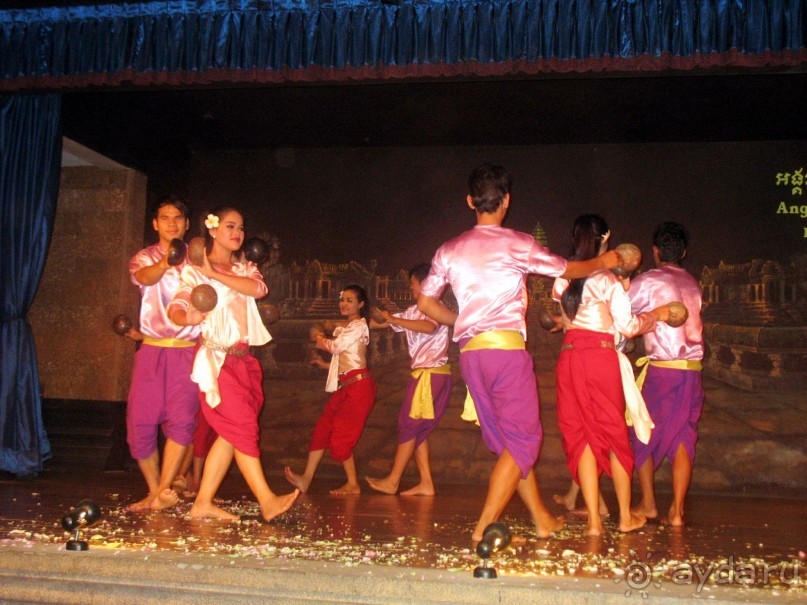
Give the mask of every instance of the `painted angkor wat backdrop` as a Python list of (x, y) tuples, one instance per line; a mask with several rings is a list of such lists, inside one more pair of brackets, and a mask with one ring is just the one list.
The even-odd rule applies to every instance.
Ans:
[[(261, 266), (272, 291), (268, 299), (282, 310), (281, 320), (269, 327), (276, 340), (260, 352), (267, 380), (262, 444), (267, 472), (303, 463), (311, 428), (324, 400), (324, 377), (307, 363), (311, 322), (337, 316), (337, 291), (351, 281), (366, 285), (377, 304), (400, 309), (410, 304), (405, 270), (430, 258), (439, 244), (475, 223), (464, 201), (468, 171), (485, 160), (506, 166), (514, 177), (514, 192), (507, 226), (535, 234), (561, 255), (569, 252), (570, 227), (577, 214), (596, 211), (610, 221), (614, 243), (635, 242), (642, 250), (649, 268), (652, 229), (669, 219), (687, 225), (692, 237), (685, 265), (700, 281), (704, 291), (707, 352), (705, 370), (707, 394), (693, 490), (739, 490), (774, 487), (789, 492), (807, 493), (805, 474), (793, 472), (807, 463), (807, 198), (803, 181), (807, 162), (807, 142), (757, 142), (621, 144), (593, 145), (290, 148), (193, 153), (185, 180), (80, 168), (64, 169), (51, 255), (32, 315), (46, 398), (123, 401), (132, 346), (110, 332), (107, 322), (124, 308), (136, 314), (136, 289), (127, 281), (125, 261), (152, 235), (144, 203), (172, 189), (186, 195), (197, 218), (212, 206), (225, 203), (243, 209), (248, 232), (271, 240), (274, 254)], [(373, 335), (371, 363), (379, 378), (379, 399), (356, 452), (362, 474), (386, 473), (395, 445), (395, 418), (409, 363), (400, 336), (386, 333)], [(432, 452), (436, 481), (484, 481), (493, 461), (472, 426), (458, 419), (464, 391), (458, 372), (451, 408), (435, 434)], [(530, 348), (536, 361), (546, 437), (537, 470), (545, 480), (559, 485), (567, 479), (554, 413), (554, 364), (561, 339), (530, 322)], [(532, 279), (532, 307), (549, 304), (546, 281)], [(92, 235), (104, 222), (120, 224), (122, 241)], [(93, 279), (81, 268), (93, 265)], [(112, 371), (98, 375), (100, 364)]]

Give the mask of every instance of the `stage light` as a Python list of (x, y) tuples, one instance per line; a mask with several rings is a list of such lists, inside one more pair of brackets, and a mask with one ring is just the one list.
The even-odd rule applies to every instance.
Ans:
[(79, 539), (80, 529), (89, 527), (99, 520), (101, 516), (101, 511), (99, 506), (94, 502), (90, 500), (83, 500), (76, 505), (74, 509), (64, 515), (61, 520), (61, 524), (64, 529), (69, 532), (74, 532), (73, 536), (66, 544), (66, 549), (73, 551), (83, 551), (88, 550), (88, 543)]
[(510, 544), (512, 536), (509, 528), (506, 524), (497, 522), (489, 525), (484, 530), (482, 539), (478, 544), (476, 548), (477, 553), (483, 561), (483, 565), (475, 568), (474, 573), (474, 578), (493, 579), (497, 577), (497, 573), (494, 567), (488, 567), (489, 559), (491, 555), (505, 548)]

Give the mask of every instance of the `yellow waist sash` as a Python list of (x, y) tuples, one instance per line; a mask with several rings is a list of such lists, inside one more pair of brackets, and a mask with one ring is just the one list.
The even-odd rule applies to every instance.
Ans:
[(702, 362), (699, 360), (652, 360), (647, 357), (642, 357), (636, 360), (635, 365), (642, 368), (640, 373), (636, 380), (637, 387), (641, 389), (645, 380), (649, 366), (653, 366), (683, 370), (698, 371), (702, 371)]
[(432, 390), (431, 385), (431, 374), (451, 374), (451, 367), (449, 363), (445, 365), (433, 368), (419, 368), (412, 371), (410, 375), (418, 381), (412, 399), (409, 416), (414, 419), (434, 419), (434, 407)]
[(149, 345), (153, 346), (169, 348), (184, 348), (196, 346), (196, 342), (173, 338), (163, 338), (159, 339), (145, 336), (142, 342)]
[[(509, 350), (523, 350), (527, 348), (523, 337), (519, 332), (510, 330), (494, 330), (481, 333), (473, 337), (460, 351), (462, 353), (469, 351), (486, 349)], [(468, 389), (464, 403), (464, 407), (461, 417), (464, 420), (479, 424), (478, 417), (472, 397)]]
[(480, 333), (469, 340), (460, 352), (485, 349), (514, 350), (525, 349), (526, 345), (522, 336), (519, 332), (510, 330), (493, 330), (486, 332)]

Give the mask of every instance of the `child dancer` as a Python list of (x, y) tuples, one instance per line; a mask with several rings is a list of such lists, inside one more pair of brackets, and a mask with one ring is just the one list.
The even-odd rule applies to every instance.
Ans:
[[(386, 311), (380, 311), (386, 322), (379, 327), (388, 326), (398, 332), (406, 332), (408, 348), (412, 363), (412, 376), (407, 385), (406, 394), (398, 418), (399, 435), (398, 446), (392, 468), (388, 476), (383, 478), (365, 478), (372, 489), (388, 494), (395, 494), (407, 464), (414, 454), (420, 478), (418, 485), (400, 493), (406, 495), (433, 496), (435, 492), (430, 467), (428, 437), (441, 420), (450, 399), (452, 387), (451, 367), (448, 363), (449, 331), (447, 326), (438, 324), (418, 310), (415, 303), (402, 313), (393, 315)], [(419, 298), (421, 283), (429, 273), (430, 265), (424, 262), (409, 271), (410, 290), (415, 301)], [(423, 412), (424, 400), (427, 412)]]
[[(201, 267), (189, 265), (183, 270), (180, 287), (169, 307), (169, 317), (180, 326), (201, 324), (202, 336), (195, 357), (191, 379), (199, 385), (202, 412), (206, 421), (218, 435), (206, 459), (200, 487), (190, 513), (191, 517), (237, 520), (237, 516), (213, 504), (213, 499), (234, 457), (239, 468), (260, 506), (262, 517), (267, 521), (288, 510), (299, 494), (298, 490), (282, 496), (275, 495), (267, 484), (260, 461), (258, 414), (263, 404), (262, 375), (260, 364), (250, 353), (249, 347), (266, 344), (271, 338), (261, 320), (255, 300), (266, 295), (268, 288), (254, 263), (245, 261), (239, 251), (244, 239), (243, 217), (236, 209), (221, 207), (211, 212), (205, 221), (206, 254)], [(191, 304), (191, 290), (199, 284), (210, 284), (219, 296), (217, 306), (209, 313), (202, 313)]]
[(314, 429), (305, 470), (302, 474), (294, 473), (288, 466), (284, 470), (288, 481), (304, 493), (308, 490), (318, 466), (323, 459), (325, 450), (329, 448), (332, 459), (343, 464), (347, 480), (343, 486), (329, 492), (334, 495), (359, 494), (360, 490), (353, 450), (362, 433), (367, 419), (375, 403), (376, 393), (376, 383), (366, 364), (366, 351), (370, 341), (368, 324), (366, 317), (368, 312), (366, 292), (360, 285), (349, 285), (340, 293), (339, 304), (340, 314), (348, 320), (347, 326), (335, 328), (332, 339), (326, 338), (324, 334), (317, 334), (316, 347), (332, 355), (325, 391), (332, 393)]
[[(616, 345), (623, 334), (630, 337), (655, 329), (656, 321), (664, 321), (670, 316), (666, 305), (638, 316), (631, 315), (629, 299), (621, 281), (611, 271), (596, 271), (586, 278), (569, 280), (557, 278), (553, 288), (554, 299), (560, 300), (565, 334), (557, 366), (557, 415), (568, 467), (574, 479), (581, 486), (588, 513), (588, 535), (597, 536), (603, 532), (602, 520), (599, 513), (599, 475), (603, 470), (612, 477), (619, 506), (619, 529), (628, 533), (645, 525), (645, 517), (631, 513), (630, 506), (633, 457), (628, 438), (628, 428), (625, 421), (625, 399)], [(599, 216), (591, 214), (578, 217), (573, 228), (574, 260), (584, 261), (606, 253), (610, 233), (607, 223)]]

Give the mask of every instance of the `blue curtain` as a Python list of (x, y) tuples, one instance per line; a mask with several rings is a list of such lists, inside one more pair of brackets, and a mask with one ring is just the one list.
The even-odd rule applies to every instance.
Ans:
[(805, 50), (805, 0), (171, 0), (0, 11), (0, 89), (77, 86), (89, 84), (152, 83), (179, 84), (219, 82), (369, 79), (457, 75), (486, 75), (567, 71), (691, 69), (697, 67), (794, 65), (807, 61)]
[(34, 298), (44, 267), (53, 225), (59, 182), (61, 158), (61, 95), (8, 95), (0, 98), (0, 231), (0, 469), (20, 475), (36, 473), (50, 456), (50, 446), (42, 420), (40, 387), (33, 333), (26, 317)]

